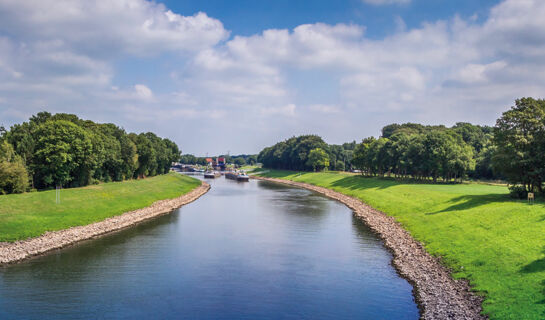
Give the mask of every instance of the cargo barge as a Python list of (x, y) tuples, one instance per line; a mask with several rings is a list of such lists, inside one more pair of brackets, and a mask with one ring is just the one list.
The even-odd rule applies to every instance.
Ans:
[(214, 171), (215, 172), (209, 171), (208, 171), (204, 173), (204, 178), (213, 179), (217, 177), (219, 177), (222, 175), (218, 172)]
[(226, 179), (229, 179), (238, 181), (245, 182), (249, 181), (249, 176), (245, 174), (247, 173), (241, 172), (226, 172), (225, 175)]

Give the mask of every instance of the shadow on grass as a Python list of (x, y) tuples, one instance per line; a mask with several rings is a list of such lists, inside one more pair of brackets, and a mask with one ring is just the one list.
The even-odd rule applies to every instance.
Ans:
[(506, 195), (500, 194), (484, 194), (482, 195), (463, 195), (452, 199), (448, 202), (453, 204), (448, 207), (438, 211), (427, 213), (427, 215), (431, 215), (453, 211), (466, 210), (474, 208), (494, 202), (499, 202), (501, 203), (514, 201)]
[[(545, 258), (541, 258), (534, 261), (526, 265), (520, 269), (521, 274), (522, 273), (533, 273), (545, 271)], [(542, 251), (545, 255), (545, 247)], [(545, 285), (545, 280), (541, 283)]]
[(344, 188), (352, 190), (379, 189), (384, 189), (400, 184), (400, 183), (393, 181), (389, 180), (385, 180), (377, 178), (361, 176), (348, 176), (341, 179), (337, 180), (331, 184), (333, 187), (337, 187)]

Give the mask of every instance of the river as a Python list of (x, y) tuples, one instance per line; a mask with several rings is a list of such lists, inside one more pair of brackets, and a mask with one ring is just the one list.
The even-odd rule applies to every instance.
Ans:
[(398, 275), (390, 264), (392, 257), (380, 240), (346, 206), (310, 191), (264, 181), (237, 182), (220, 178), (210, 181), (212, 188), (206, 195), (168, 215), (123, 231), (93, 240), (15, 265), (0, 268), (0, 319), (181, 319), (419, 319), (419, 313), (412, 294), (412, 286)]

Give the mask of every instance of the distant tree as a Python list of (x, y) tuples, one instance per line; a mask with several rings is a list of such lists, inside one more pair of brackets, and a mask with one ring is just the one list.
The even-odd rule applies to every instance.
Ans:
[[(68, 185), (75, 180), (75, 173), (93, 169), (95, 164), (91, 163), (92, 143), (89, 135), (85, 130), (71, 122), (63, 120), (57, 120), (55, 121), (47, 121), (38, 126), (36, 133), (37, 139), (33, 167), (39, 183), (39, 187), (48, 187), (58, 185)], [(87, 172), (85, 178), (90, 176)]]
[(28, 178), (28, 173), (21, 158), (16, 154), (12, 146), (5, 140), (0, 142), (0, 194), (17, 193), (25, 192), (28, 186), (29, 176)]
[(156, 158), (156, 152), (151, 142), (144, 133), (138, 134), (130, 133), (129, 137), (133, 142), (136, 146), (138, 157), (138, 164), (137, 168), (134, 173), (134, 178), (142, 178), (148, 176), (152, 176), (156, 174), (157, 163)]
[(238, 166), (242, 166), (246, 165), (246, 161), (241, 157), (236, 157), (238, 158), (234, 158), (233, 163)]
[(511, 109), (503, 113), (502, 117), (497, 120), (494, 130), (494, 142), (496, 149), (495, 155), (492, 158), (494, 167), (505, 176), (510, 183), (515, 185), (519, 184), (525, 187), (527, 192), (543, 191), (543, 182), (545, 179), (545, 100), (536, 100), (532, 98), (523, 98), (517, 100)]
[(369, 170), (370, 165), (368, 161), (369, 155), (369, 149), (371, 144), (375, 141), (375, 137), (368, 137), (370, 138), (363, 139), (362, 142), (357, 145), (356, 146), (353, 153), (352, 163), (354, 167), (355, 167), (361, 171), (362, 175), (366, 173), (370, 173)]
[(401, 125), (395, 123), (383, 127), (382, 130), (382, 135), (380, 135), (384, 138), (388, 138), (394, 134), (395, 132), (401, 128)]
[(475, 169), (473, 173), (473, 177), (480, 179), (491, 179), (500, 178), (495, 172), (493, 167), (492, 158), (496, 152), (496, 147), (492, 145), (483, 148), (477, 156), (475, 160), (476, 162)]
[(297, 137), (293, 137), (262, 150), (257, 157), (258, 162), (262, 163), (264, 167), (276, 169), (299, 170), (308, 171), (314, 169), (308, 165), (308, 159), (310, 151), (317, 148), (322, 148), (327, 154), (329, 147), (319, 136), (313, 135), (304, 135)]
[(5, 140), (0, 142), (0, 194), (19, 193), (25, 192), (28, 187), (28, 182), (29, 180), (28, 173), (21, 158), (16, 154), (12, 146)]
[(345, 169), (345, 165), (343, 161), (337, 160), (336, 165), (335, 163), (335, 167), (334, 169), (338, 171), (344, 171)]
[(309, 153), (307, 162), (307, 166), (312, 167), (314, 171), (320, 171), (325, 168), (329, 167), (329, 157), (327, 153), (323, 149), (319, 148), (314, 148), (316, 149), (312, 149)]
[(354, 141), (346, 143), (343, 143), (342, 146), (344, 150), (354, 150), (357, 144), (357, 143), (354, 139)]

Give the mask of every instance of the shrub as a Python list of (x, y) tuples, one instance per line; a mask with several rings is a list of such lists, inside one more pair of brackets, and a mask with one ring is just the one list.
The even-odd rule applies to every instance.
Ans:
[(510, 195), (512, 198), (521, 199), (526, 199), (528, 194), (528, 192), (524, 186), (518, 185), (511, 185), (513, 186), (509, 186), (510, 194)]

